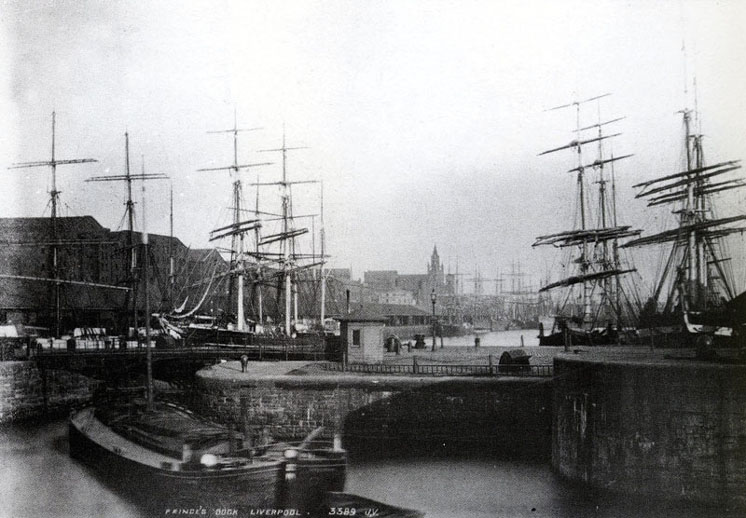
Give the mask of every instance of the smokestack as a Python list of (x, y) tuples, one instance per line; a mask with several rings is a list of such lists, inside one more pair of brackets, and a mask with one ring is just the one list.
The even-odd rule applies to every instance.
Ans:
[(346, 313), (349, 314), (350, 314), (350, 291), (348, 288), (346, 291)]

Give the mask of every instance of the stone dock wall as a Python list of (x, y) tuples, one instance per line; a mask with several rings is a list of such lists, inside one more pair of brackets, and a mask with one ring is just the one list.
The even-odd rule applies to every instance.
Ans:
[[(196, 409), (247, 433), (257, 445), (268, 439), (298, 441), (319, 426), (324, 426), (326, 439), (340, 433), (350, 454), (380, 456), (419, 453), (456, 452), (493, 453), (520, 458), (551, 461), (554, 469), (563, 476), (602, 489), (625, 493), (698, 501), (746, 505), (746, 367), (686, 360), (615, 358), (597, 354), (585, 356), (565, 355), (555, 358), (553, 379), (498, 377), (428, 377), (309, 373), (274, 375), (216, 375), (219, 365), (198, 372), (192, 392)], [(0, 366), (0, 423), (58, 413), (89, 400), (100, 382), (64, 370), (40, 370), (33, 361), (1, 361)]]
[(514, 378), (425, 378), (386, 376), (365, 376), (291, 375), (254, 377), (250, 382), (211, 377), (208, 370), (199, 372), (197, 384), (198, 408), (204, 412), (211, 412), (215, 419), (247, 431), (256, 442), (270, 437), (280, 440), (300, 440), (318, 426), (324, 426), (327, 439), (337, 432), (343, 435), (345, 447), (354, 455), (372, 454), (383, 456), (402, 451), (471, 449), (482, 452), (486, 450), (504, 452), (516, 457), (549, 458), (551, 431), (551, 381)]
[(588, 360), (563, 357), (555, 359), (552, 453), (553, 467), (564, 476), (597, 487), (621, 492), (724, 503), (731, 501), (741, 504), (746, 503), (746, 366), (709, 364), (685, 360), (652, 362)]
[(2, 361), (0, 365), (0, 423), (37, 417), (64, 412), (73, 406), (88, 401), (99, 383), (81, 375), (62, 370), (47, 370), (43, 373), (33, 361)]

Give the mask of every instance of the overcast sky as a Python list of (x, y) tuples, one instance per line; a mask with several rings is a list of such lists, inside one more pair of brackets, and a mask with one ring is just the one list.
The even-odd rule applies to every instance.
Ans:
[[(2, 21), (0, 105), (0, 216), (39, 216), (48, 212), (49, 170), (6, 170), (12, 162), (49, 159), (51, 111), (57, 110), (57, 158), (97, 158), (97, 164), (60, 167), (58, 182), (64, 214), (95, 216), (106, 228), (121, 228), (124, 185), (84, 183), (89, 176), (124, 173), (124, 131), (130, 131), (132, 168), (139, 172), (142, 154), (147, 172), (166, 172), (172, 179), (175, 196), (175, 235), (191, 247), (207, 247), (209, 230), (227, 222), (231, 180), (228, 173), (199, 173), (196, 169), (232, 163), (231, 136), (205, 133), (231, 127), (236, 108), (240, 126), (265, 128), (240, 137), (239, 162), (276, 161), (273, 165), (243, 174), (244, 182), (279, 180), (279, 157), (255, 151), (280, 145), (284, 123), (289, 145), (309, 147), (289, 153), (289, 178), (324, 180), (327, 238), (332, 267), (352, 266), (356, 277), (368, 269), (395, 269), (405, 273), (423, 272), (434, 243), (449, 267), (490, 276), (519, 260), (536, 278), (556, 269), (558, 254), (530, 248), (535, 236), (571, 228), (575, 178), (565, 171), (575, 166), (573, 152), (537, 157), (538, 152), (570, 142), (576, 118), (571, 110), (545, 112), (545, 108), (600, 94), (614, 93), (601, 103), (602, 118), (627, 117), (615, 126), (614, 154), (636, 154), (617, 167), (620, 220), (657, 232), (667, 218), (665, 209), (648, 210), (633, 195), (632, 183), (680, 170), (682, 122), (676, 111), (693, 104), (692, 88), (684, 97), (685, 72), (697, 78), (698, 102), (708, 161), (746, 158), (746, 31), (745, 1), (550, 1), (544, 2), (392, 1), (369, 2), (183, 1), (166, 2), (0, 1)], [(152, 182), (148, 189), (148, 226), (154, 232), (168, 234), (168, 182)], [(295, 186), (295, 213), (318, 212), (317, 186)], [(744, 192), (722, 196), (724, 216), (746, 206)], [(268, 188), (259, 199), (264, 209), (275, 209), (277, 192)], [(583, 113), (589, 124), (597, 119), (595, 104)], [(745, 239), (737, 236), (732, 243), (743, 254)], [(254, 190), (246, 186), (247, 203), (253, 204)]]

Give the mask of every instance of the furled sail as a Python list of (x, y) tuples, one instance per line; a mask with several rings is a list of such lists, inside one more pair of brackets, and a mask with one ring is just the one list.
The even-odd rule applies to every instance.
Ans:
[(540, 288), (539, 292), (541, 292), (560, 287), (565, 287), (593, 280), (599, 280), (624, 274), (636, 271), (636, 269), (610, 269), (612, 270), (607, 270), (569, 277), (556, 282), (552, 283)]
[[(683, 239), (687, 236), (689, 232), (694, 232), (708, 229), (714, 227), (731, 223), (738, 221), (746, 220), (746, 215), (739, 215), (730, 217), (696, 223), (687, 225), (683, 225), (677, 228), (649, 236), (643, 237), (623, 244), (622, 247), (630, 247), (661, 243)], [(729, 229), (721, 229), (717, 232), (726, 231)]]
[(630, 225), (604, 228), (568, 231), (537, 237), (535, 243), (531, 246), (552, 245), (558, 247), (562, 247), (579, 245), (590, 242), (598, 242), (636, 236), (640, 234), (642, 230), (631, 229)]
[(272, 243), (279, 241), (292, 239), (296, 237), (304, 234), (308, 232), (308, 228), (302, 228), (300, 229), (292, 230), (271, 235), (263, 236), (259, 244), (263, 246)]
[(721, 168), (735, 166), (740, 163), (740, 160), (733, 160), (712, 165), (695, 168), (661, 177), (634, 185), (635, 188), (642, 187), (644, 188), (657, 183), (669, 180), (698, 174), (703, 172)]

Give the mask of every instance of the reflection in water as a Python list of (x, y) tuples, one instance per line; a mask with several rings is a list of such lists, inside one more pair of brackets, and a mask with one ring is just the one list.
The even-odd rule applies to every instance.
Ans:
[(27, 424), (0, 428), (0, 492), (3, 502), (0, 508), (0, 515), (16, 518), (25, 517), (119, 517), (126, 518), (143, 516), (137, 506), (108, 487), (88, 469), (72, 460), (67, 453), (67, 421), (57, 421), (38, 425)]
[[(362, 462), (350, 464), (346, 491), (395, 505), (426, 511), (428, 518), (490, 517), (604, 518), (627, 517), (658, 518), (664, 516), (691, 518), (703, 516), (743, 516), (739, 512), (722, 509), (700, 509), (690, 505), (654, 504), (596, 494), (560, 480), (546, 464), (495, 460), (447, 459), (398, 459)], [(60, 420), (48, 423), (6, 426), (0, 429), (0, 516), (18, 518), (75, 517), (88, 518), (146, 518), (151, 514), (143, 504), (147, 496), (139, 499), (103, 482), (96, 474), (69, 457), (67, 446), (67, 423)], [(217, 516), (212, 508), (205, 516)], [(157, 514), (166, 517), (165, 509)]]
[(560, 480), (546, 464), (493, 460), (472, 460), (434, 459), (411, 460), (405, 461), (399, 460), (368, 462), (362, 466), (354, 466), (349, 470), (347, 491), (374, 498), (382, 499), (391, 504), (405, 506), (426, 512), (427, 518), (442, 518), (465, 517), (473, 518), (514, 517), (550, 518), (633, 517), (656, 518), (667, 516), (681, 518), (709, 516), (706, 512), (699, 513), (689, 508), (672, 508), (667, 505), (651, 508), (648, 501), (640, 504), (624, 499), (595, 495), (588, 491)]

